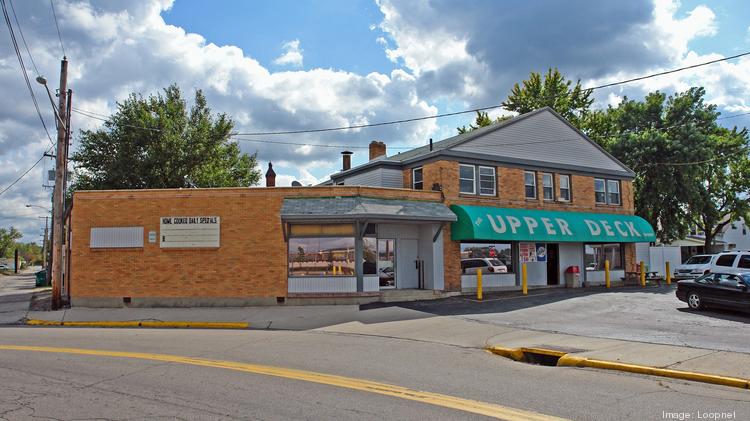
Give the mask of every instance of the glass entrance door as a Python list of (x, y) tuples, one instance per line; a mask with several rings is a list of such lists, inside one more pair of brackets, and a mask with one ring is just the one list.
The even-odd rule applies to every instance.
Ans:
[(391, 289), (396, 287), (395, 262), (395, 239), (378, 239), (378, 249), (377, 272), (378, 273), (380, 289)]

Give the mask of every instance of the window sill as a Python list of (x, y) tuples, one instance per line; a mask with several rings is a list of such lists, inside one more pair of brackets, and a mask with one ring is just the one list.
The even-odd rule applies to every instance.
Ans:
[(596, 203), (595, 205), (596, 207), (613, 208), (622, 208), (622, 204), (610, 204), (600, 203)]

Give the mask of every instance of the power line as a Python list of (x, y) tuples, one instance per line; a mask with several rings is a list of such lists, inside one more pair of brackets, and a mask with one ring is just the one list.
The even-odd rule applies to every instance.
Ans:
[(53, 2), (53, 0), (50, 0), (50, 4), (55, 24), (61, 48), (64, 58), (66, 55), (63, 43), (61, 36), (60, 30)]
[[(27, 72), (15, 35), (7, 10), (5, 0), (0, 0), (6, 24), (8, 28), (13, 46), (21, 68), (22, 74), (38, 116), (50, 142), (50, 144), (54, 145), (41, 112), (30, 82), (28, 76)], [(20, 32), (20, 25), (19, 30)]]
[(23, 43), (26, 50), (35, 72), (37, 76), (40, 75), (36, 65), (22, 31), (22, 28), (16, 14), (12, 0), (8, 0), (10, 4), (12, 13), (20, 34)]
[(45, 158), (47, 153), (51, 152), (52, 148), (54, 147), (50, 147), (45, 154), (44, 154), (29, 168), (25, 171), (16, 179), (12, 182), (0, 192), (0, 196), (9, 190), (22, 179), (33, 169)]
[(629, 79), (623, 81), (610, 83), (593, 87), (587, 89), (592, 90), (605, 88), (633, 82), (655, 77), (674, 73), (690, 69), (712, 64), (737, 58), (744, 56), (750, 55), (750, 51), (723, 58), (700, 63), (666, 71)]

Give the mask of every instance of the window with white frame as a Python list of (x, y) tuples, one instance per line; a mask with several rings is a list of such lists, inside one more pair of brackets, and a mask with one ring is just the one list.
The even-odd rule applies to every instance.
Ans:
[(469, 194), (476, 194), (476, 181), (475, 166), (473, 165), (459, 164), (459, 175), (460, 193)]
[(526, 198), (534, 199), (537, 197), (536, 188), (536, 172), (532, 171), (524, 171), (525, 195)]
[(479, 177), (479, 194), (486, 196), (496, 196), (496, 173), (494, 167), (480, 166), (478, 167)]
[(594, 179), (594, 184), (595, 202), (598, 204), (607, 204), (606, 191), (606, 183), (604, 179)]
[(607, 180), (608, 205), (609, 204), (617, 205), (621, 204), (620, 189), (620, 182), (617, 180)]
[(412, 169), (412, 187), (413, 189), (422, 190), (423, 188), (423, 170), (422, 166), (417, 168)]
[(565, 201), (571, 201), (570, 175), (560, 175), (560, 200)]
[(594, 181), (595, 203), (600, 204), (621, 205), (620, 182), (621, 181), (617, 180), (602, 179), (596, 178)]
[(554, 200), (554, 187), (553, 174), (549, 173), (542, 173), (543, 189), (543, 200)]

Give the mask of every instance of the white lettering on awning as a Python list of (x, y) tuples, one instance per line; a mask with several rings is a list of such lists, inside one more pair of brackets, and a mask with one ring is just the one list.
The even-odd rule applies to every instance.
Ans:
[(520, 227), (521, 223), (519, 219), (513, 216), (508, 216), (505, 218), (507, 218), (509, 225), (513, 234), (516, 234), (517, 230), (516, 229)]
[(570, 229), (567, 221), (563, 219), (559, 218), (556, 218), (555, 220), (560, 228), (561, 234), (565, 235), (569, 235), (572, 236), (573, 234)]
[(555, 235), (557, 234), (552, 223), (551, 223), (550, 219), (545, 217), (540, 218), (548, 234), (551, 235)]
[(524, 221), (525, 221), (530, 234), (534, 234), (534, 230), (537, 226), (538, 228), (538, 223), (534, 218), (530, 217), (523, 217)]
[(623, 237), (627, 237), (629, 235), (628, 234), (627, 230), (623, 229), (622, 226), (622, 222), (620, 221), (615, 221), (614, 224), (615, 228)]
[[(493, 217), (493, 215), (491, 215), (487, 214), (487, 217), (492, 227), (495, 232), (501, 234), (506, 232), (507, 228), (506, 224), (502, 217), (498, 216)], [(498, 226), (499, 225), (495, 222), (495, 218), (500, 225)]]
[(629, 230), (632, 235), (634, 236), (641, 237), (641, 233), (636, 230), (634, 226), (634, 222), (624, 222), (624, 223)]
[(601, 229), (598, 224), (594, 221), (586, 219), (584, 221), (587, 225), (592, 236), (599, 236), (601, 233)]
[(605, 220), (600, 220), (600, 222), (605, 232), (608, 236), (615, 236), (615, 234), (608, 222)]

